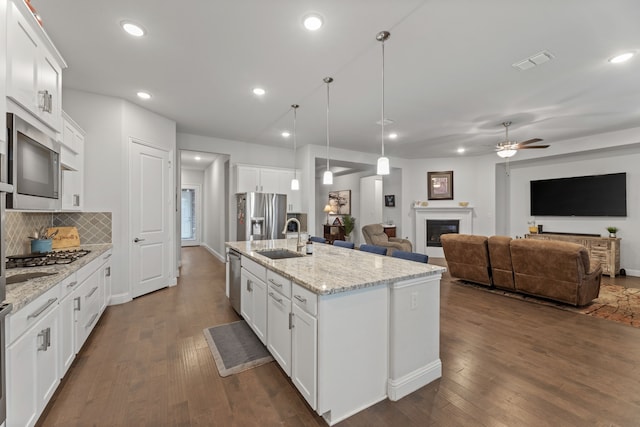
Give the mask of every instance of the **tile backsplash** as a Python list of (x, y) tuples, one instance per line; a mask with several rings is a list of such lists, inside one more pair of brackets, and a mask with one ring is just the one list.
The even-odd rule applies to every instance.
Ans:
[(6, 211), (5, 242), (6, 255), (12, 255), (30, 252), (30, 240), (27, 236), (32, 236), (35, 231), (43, 227), (60, 226), (74, 226), (78, 228), (81, 244), (91, 244), (112, 243), (112, 214), (108, 212), (54, 213), (39, 213)]

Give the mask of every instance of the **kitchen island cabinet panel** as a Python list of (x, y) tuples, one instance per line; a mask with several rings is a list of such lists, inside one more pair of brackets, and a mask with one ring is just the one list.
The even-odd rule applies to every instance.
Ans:
[(291, 374), (291, 380), (310, 406), (315, 409), (317, 404), (317, 319), (294, 302), (292, 306), (293, 321), (293, 328), (291, 334), (292, 367)]

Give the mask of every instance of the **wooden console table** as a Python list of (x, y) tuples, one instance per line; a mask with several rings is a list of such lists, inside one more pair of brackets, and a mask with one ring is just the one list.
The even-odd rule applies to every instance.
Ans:
[(344, 225), (336, 225), (324, 224), (324, 237), (327, 241), (328, 244), (332, 244), (334, 240), (345, 240), (345, 229)]
[(555, 240), (576, 243), (585, 246), (589, 254), (590, 259), (599, 261), (603, 269), (603, 273), (613, 278), (620, 273), (620, 244), (621, 238), (598, 237), (566, 234), (561, 234), (543, 233), (541, 234), (526, 234), (525, 238), (539, 239), (544, 240)]
[(383, 226), (384, 232), (389, 238), (394, 237), (396, 237), (396, 227), (395, 225), (391, 226), (390, 225), (382, 224)]

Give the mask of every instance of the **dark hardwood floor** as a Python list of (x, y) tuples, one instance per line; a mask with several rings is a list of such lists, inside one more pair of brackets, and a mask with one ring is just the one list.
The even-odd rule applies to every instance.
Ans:
[[(441, 356), (444, 377), (396, 402), (384, 401), (342, 422), (342, 426), (640, 426), (640, 329), (456, 285), (445, 275), (441, 288)], [(225, 297), (224, 266), (202, 248), (183, 248), (183, 265), (178, 285), (108, 309), (67, 374), (38, 425), (46, 426), (322, 426), (325, 422), (307, 406), (294, 387), (274, 362), (225, 378), (220, 378), (202, 332), (203, 328), (238, 320)], [(616, 278), (617, 284), (640, 287), (640, 278)]]

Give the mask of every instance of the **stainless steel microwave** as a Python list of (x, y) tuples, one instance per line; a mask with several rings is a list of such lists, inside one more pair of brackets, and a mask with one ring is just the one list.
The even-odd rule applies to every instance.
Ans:
[(8, 145), (7, 152), (7, 183), (13, 186), (13, 192), (7, 193), (6, 208), (11, 209), (40, 210), (56, 210), (61, 208), (60, 190), (60, 144), (50, 137), (15, 114), (7, 112), (7, 139)]

